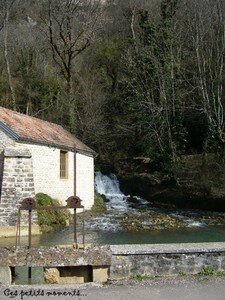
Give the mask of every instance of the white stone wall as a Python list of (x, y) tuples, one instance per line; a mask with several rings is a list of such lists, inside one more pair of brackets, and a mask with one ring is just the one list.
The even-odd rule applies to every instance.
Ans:
[[(35, 191), (37, 193), (45, 193), (52, 197), (61, 201), (62, 205), (66, 204), (65, 200), (74, 194), (74, 152), (68, 152), (68, 179), (60, 179), (60, 149), (41, 145), (28, 144), (16, 143), (18, 147), (28, 148), (32, 154), (33, 164)], [(76, 187), (78, 196), (83, 200), (82, 204), (85, 206), (85, 210), (91, 208), (94, 202), (94, 166), (93, 157), (78, 153), (76, 154), (77, 160), (77, 173), (76, 177), (77, 181)]]
[(76, 182), (77, 196), (81, 198), (82, 201), (83, 199), (82, 205), (84, 205), (85, 209), (90, 209), (94, 203), (94, 160), (93, 156), (90, 156), (79, 153), (77, 153), (76, 156), (77, 173), (76, 174)]
[(15, 142), (14, 140), (7, 135), (4, 131), (0, 129), (0, 197), (1, 195), (2, 182), (3, 176), (3, 166), (4, 160), (3, 149), (10, 146), (14, 146)]
[(15, 142), (14, 140), (7, 135), (4, 131), (0, 129), (0, 153), (2, 149), (3, 150), (5, 147), (14, 146)]
[(27, 144), (23, 144), (17, 143), (18, 147), (28, 148), (32, 154), (35, 191), (37, 193), (45, 193), (52, 197), (61, 201), (62, 205), (66, 204), (65, 200), (70, 196), (74, 194), (74, 152), (68, 152), (68, 179), (60, 179), (60, 149), (55, 148), (42, 145)]

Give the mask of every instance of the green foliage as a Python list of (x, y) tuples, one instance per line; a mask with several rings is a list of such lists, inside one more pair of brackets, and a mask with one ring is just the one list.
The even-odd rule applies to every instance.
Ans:
[(210, 267), (209, 266), (205, 266), (202, 271), (201, 274), (201, 275), (206, 276), (213, 276), (215, 274), (214, 270)]
[(129, 133), (131, 142), (135, 141), (132, 145), (132, 149), (136, 149), (138, 153), (149, 157), (154, 160), (159, 169), (167, 170), (171, 170), (172, 164), (176, 161), (176, 157), (184, 153), (186, 144), (187, 132), (184, 123), (184, 117), (180, 100), (180, 95), (176, 93), (179, 87), (179, 65), (174, 65), (174, 54), (176, 56), (173, 26), (175, 12), (177, 8), (177, 1), (163, 1), (161, 8), (162, 14), (161, 22), (157, 26), (150, 21), (149, 11), (143, 9), (139, 11), (139, 35), (135, 44), (132, 44), (125, 57), (123, 63), (126, 68), (122, 81), (120, 81), (120, 88), (123, 92), (119, 95), (126, 100), (126, 119), (124, 119), (124, 126), (129, 126), (133, 129)]
[[(52, 1), (53, 38), (56, 46), (49, 47), (49, 18), (46, 1), (41, 0), (37, 2), (29, 0), (19, 4), (15, 0), (9, 13), (8, 36), (8, 58), (11, 71), (12, 83), (16, 96), (16, 107), (21, 112), (61, 124), (99, 153), (99, 157), (107, 163), (121, 165), (120, 161), (144, 156), (150, 158), (155, 169), (172, 174), (180, 155), (203, 151), (219, 154), (224, 160), (225, 154), (224, 111), (224, 80), (223, 47), (224, 43), (223, 24), (225, 8), (223, 1), (186, 1), (172, 0), (150, 1), (136, 1), (134, 8), (125, 1), (119, 1), (116, 6), (114, 1), (108, 1), (101, 11), (101, 19), (89, 17), (88, 24), (97, 24), (97, 29), (93, 34), (84, 26), (86, 7), (77, 8), (79, 18), (75, 18), (70, 9), (75, 4), (66, 0), (67, 5), (61, 6), (58, 1)], [(12, 98), (4, 51), (0, 55), (0, 105), (12, 108)], [(85, 53), (80, 47), (87, 39), (83, 37), (89, 37), (92, 43)], [(34, 24), (26, 21), (23, 16), (31, 16), (34, 20)], [(69, 24), (73, 17), (77, 22)], [(198, 49), (200, 58), (196, 57)]]
[(225, 271), (223, 270), (219, 271), (215, 274), (220, 277), (224, 277), (225, 275)]
[(210, 126), (210, 123), (208, 126), (208, 133), (206, 137), (204, 151), (206, 152), (210, 152), (218, 154), (218, 155), (223, 162), (225, 161), (225, 136), (223, 132), (216, 127)]
[[(68, 210), (51, 210), (45, 209), (47, 210), (41, 210), (37, 212), (39, 225), (42, 226), (53, 227), (57, 225), (63, 226), (67, 226), (71, 218), (71, 216)], [(61, 206), (59, 202), (59, 201), (56, 200), (47, 195), (42, 193), (38, 193), (36, 196), (37, 205), (41, 207), (46, 206), (56, 207)]]
[(186, 276), (186, 273), (182, 271), (179, 272), (179, 277), (183, 278), (184, 277)]
[(131, 279), (138, 281), (142, 281), (151, 279), (152, 277), (146, 274), (136, 274), (132, 276), (131, 275)]
[(147, 10), (141, 10), (139, 11), (140, 19), (139, 23), (141, 30), (142, 28), (141, 35), (141, 40), (144, 46), (148, 46), (152, 45), (154, 47), (155, 42), (156, 44), (157, 34), (155, 25), (150, 22), (149, 14)]
[(91, 210), (91, 211), (93, 214), (97, 214), (97, 215), (105, 212), (106, 210), (106, 206), (103, 195), (101, 195), (97, 193), (95, 193), (94, 202), (94, 204)]
[(205, 276), (206, 278), (214, 276), (223, 277), (225, 276), (225, 271), (223, 270), (217, 271), (219, 272), (214, 271), (211, 267), (207, 266), (205, 266), (202, 271), (198, 274), (194, 275), (200, 280), (204, 279)]
[[(50, 74), (43, 74), (37, 63), (37, 54), (34, 48), (30, 48), (28, 49), (22, 49), (18, 55), (17, 54), (18, 63), (16, 72), (17, 76), (21, 83), (17, 90), (18, 103), (18, 107), (22, 107), (21, 111), (26, 112), (24, 113), (34, 114), (40, 111), (51, 108), (54, 103), (54, 96), (58, 90), (58, 85), (55, 77), (51, 74), (51, 70), (48, 70)], [(41, 117), (41, 114), (38, 116)]]

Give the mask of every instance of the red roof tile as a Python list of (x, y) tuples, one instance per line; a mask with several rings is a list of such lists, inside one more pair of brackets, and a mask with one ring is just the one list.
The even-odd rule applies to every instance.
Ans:
[(43, 144), (55, 146), (59, 148), (74, 148), (86, 152), (95, 153), (95, 152), (63, 128), (62, 126), (52, 123), (33, 117), (16, 112), (2, 107), (0, 107), (0, 121), (6, 125), (14, 132), (19, 136), (19, 141), (23, 141), (32, 142), (38, 144)]

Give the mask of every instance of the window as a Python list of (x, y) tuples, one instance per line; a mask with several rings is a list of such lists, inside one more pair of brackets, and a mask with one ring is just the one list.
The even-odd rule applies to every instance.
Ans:
[(67, 179), (68, 177), (68, 152), (64, 151), (61, 150), (60, 153), (60, 178), (63, 179)]

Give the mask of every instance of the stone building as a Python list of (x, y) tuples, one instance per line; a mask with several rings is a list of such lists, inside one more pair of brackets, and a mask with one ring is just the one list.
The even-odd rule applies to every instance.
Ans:
[(37, 193), (45, 193), (54, 198), (60, 200), (64, 206), (65, 201), (69, 196), (76, 195), (82, 199), (82, 203), (86, 209), (90, 209), (94, 202), (94, 160), (95, 152), (59, 125), (48, 122), (32, 117), (1, 107), (0, 108), (0, 227), (5, 226), (14, 226), (16, 222), (16, 216), (20, 201), (26, 197), (32, 197)]

